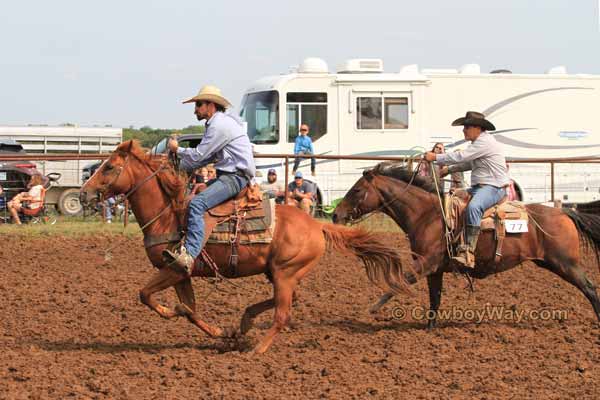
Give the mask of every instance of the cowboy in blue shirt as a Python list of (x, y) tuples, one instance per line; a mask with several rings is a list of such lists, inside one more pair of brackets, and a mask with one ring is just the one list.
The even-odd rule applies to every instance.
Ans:
[[(297, 137), (295, 141), (294, 154), (299, 155), (314, 155), (314, 150), (311, 138), (308, 136), (309, 128), (307, 124), (302, 124), (300, 128), (300, 133)], [(293, 170), (294, 174), (297, 170), (302, 157), (296, 157), (294, 163)], [(315, 158), (311, 158), (311, 171), (313, 176), (316, 176), (315, 170), (316, 162)]]
[(217, 173), (217, 179), (203, 191), (194, 197), (190, 203), (189, 208), (187, 234), (184, 245), (177, 251), (164, 250), (163, 256), (169, 261), (171, 268), (191, 276), (195, 259), (201, 252), (205, 237), (204, 226), (204, 213), (208, 210), (235, 196), (245, 188), (255, 175), (255, 166), (251, 144), (240, 119), (233, 115), (225, 113), (225, 109), (231, 105), (229, 101), (221, 95), (221, 91), (213, 86), (204, 86), (196, 96), (182, 103), (195, 102), (195, 114), (199, 120), (206, 120), (206, 131), (200, 144), (195, 148), (179, 148), (176, 139), (172, 138), (168, 144), (169, 150), (177, 154), (181, 161), (181, 168), (192, 171), (214, 160)]

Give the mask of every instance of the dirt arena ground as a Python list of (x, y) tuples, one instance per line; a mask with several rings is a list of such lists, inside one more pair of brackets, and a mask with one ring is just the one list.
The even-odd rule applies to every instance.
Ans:
[[(22, 238), (0, 234), (0, 399), (130, 398), (195, 399), (314, 398), (415, 398), (419, 399), (460, 398), (485, 399), (512, 398), (600, 398), (600, 330), (587, 300), (575, 289), (552, 274), (529, 265), (477, 283), (471, 295), (463, 278), (446, 275), (442, 308), (455, 314), (432, 333), (425, 330), (421, 316), (428, 303), (424, 282), (416, 286), (414, 295), (393, 299), (376, 319), (367, 310), (382, 292), (369, 284), (358, 261), (332, 253), (326, 256), (315, 273), (302, 282), (299, 302), (293, 310), (294, 327), (280, 335), (268, 353), (254, 358), (238, 350), (254, 342), (271, 323), (271, 311), (260, 317), (245, 344), (209, 339), (183, 319), (164, 321), (138, 302), (138, 292), (153, 272), (145, 257), (140, 239), (103, 236)], [(236, 281), (240, 288), (199, 280), (194, 281), (201, 311), (208, 321), (226, 325), (237, 324), (244, 307), (271, 295), (271, 287), (263, 276)], [(485, 318), (479, 322), (473, 313), (498, 310), (504, 318)], [(597, 266), (585, 268), (595, 282), (600, 281)], [(115, 244), (110, 261), (104, 261), (104, 249)], [(161, 298), (172, 305), (176, 297), (170, 291)], [(529, 320), (515, 320), (522, 311)]]

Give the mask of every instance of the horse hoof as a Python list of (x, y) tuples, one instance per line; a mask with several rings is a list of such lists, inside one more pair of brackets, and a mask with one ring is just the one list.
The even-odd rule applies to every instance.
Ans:
[(232, 339), (236, 338), (240, 336), (237, 329), (234, 327), (227, 327), (223, 329), (222, 328), (222, 332), (220, 336), (222, 338), (228, 339)]

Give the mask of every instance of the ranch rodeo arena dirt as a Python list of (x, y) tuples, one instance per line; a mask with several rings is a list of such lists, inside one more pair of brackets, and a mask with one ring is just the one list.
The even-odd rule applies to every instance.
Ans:
[[(597, 399), (600, 395), (600, 331), (588, 301), (576, 289), (549, 272), (527, 265), (476, 283), (472, 293), (463, 277), (447, 275), (441, 310), (447, 312), (437, 329), (427, 332), (423, 315), (429, 304), (425, 281), (414, 286), (412, 295), (397, 296), (376, 316), (369, 314), (369, 308), (383, 292), (369, 284), (359, 260), (337, 254), (327, 254), (314, 273), (302, 282), (292, 316), (293, 325), (278, 337), (269, 352), (257, 357), (245, 353), (271, 323), (271, 313), (264, 313), (257, 321), (257, 327), (241, 340), (210, 339), (183, 319), (164, 321), (139, 302), (138, 292), (153, 271), (145, 256), (141, 238), (116, 235), (37, 235), (1, 234), (0, 306), (0, 399), (131, 398), (201, 398), (205, 399), (316, 398), (489, 398), (572, 398)], [(218, 284), (199, 279), (194, 280), (200, 313), (210, 322), (223, 326), (237, 325), (245, 307), (271, 295), (271, 286), (262, 275)], [(586, 273), (597, 281), (598, 269), (593, 259), (585, 264)], [(394, 239), (408, 257), (406, 239), (398, 234)], [(160, 301), (175, 304), (175, 293), (165, 291)]]

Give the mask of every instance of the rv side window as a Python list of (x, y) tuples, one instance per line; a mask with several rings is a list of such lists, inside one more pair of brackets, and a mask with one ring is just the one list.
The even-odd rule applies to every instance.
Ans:
[(409, 116), (408, 109), (408, 97), (357, 97), (357, 129), (362, 130), (380, 130), (407, 129)]
[(323, 136), (327, 133), (327, 93), (291, 92), (287, 94), (287, 120), (288, 142), (295, 142), (296, 138), (299, 134), (299, 128), (301, 124), (306, 124), (310, 127), (309, 135), (314, 142)]
[(408, 100), (406, 97), (398, 98), (386, 97), (384, 100), (385, 107), (384, 111), (385, 119), (384, 129), (408, 129)]
[(357, 100), (357, 128), (365, 130), (368, 129), (382, 129), (382, 97), (359, 97)]

